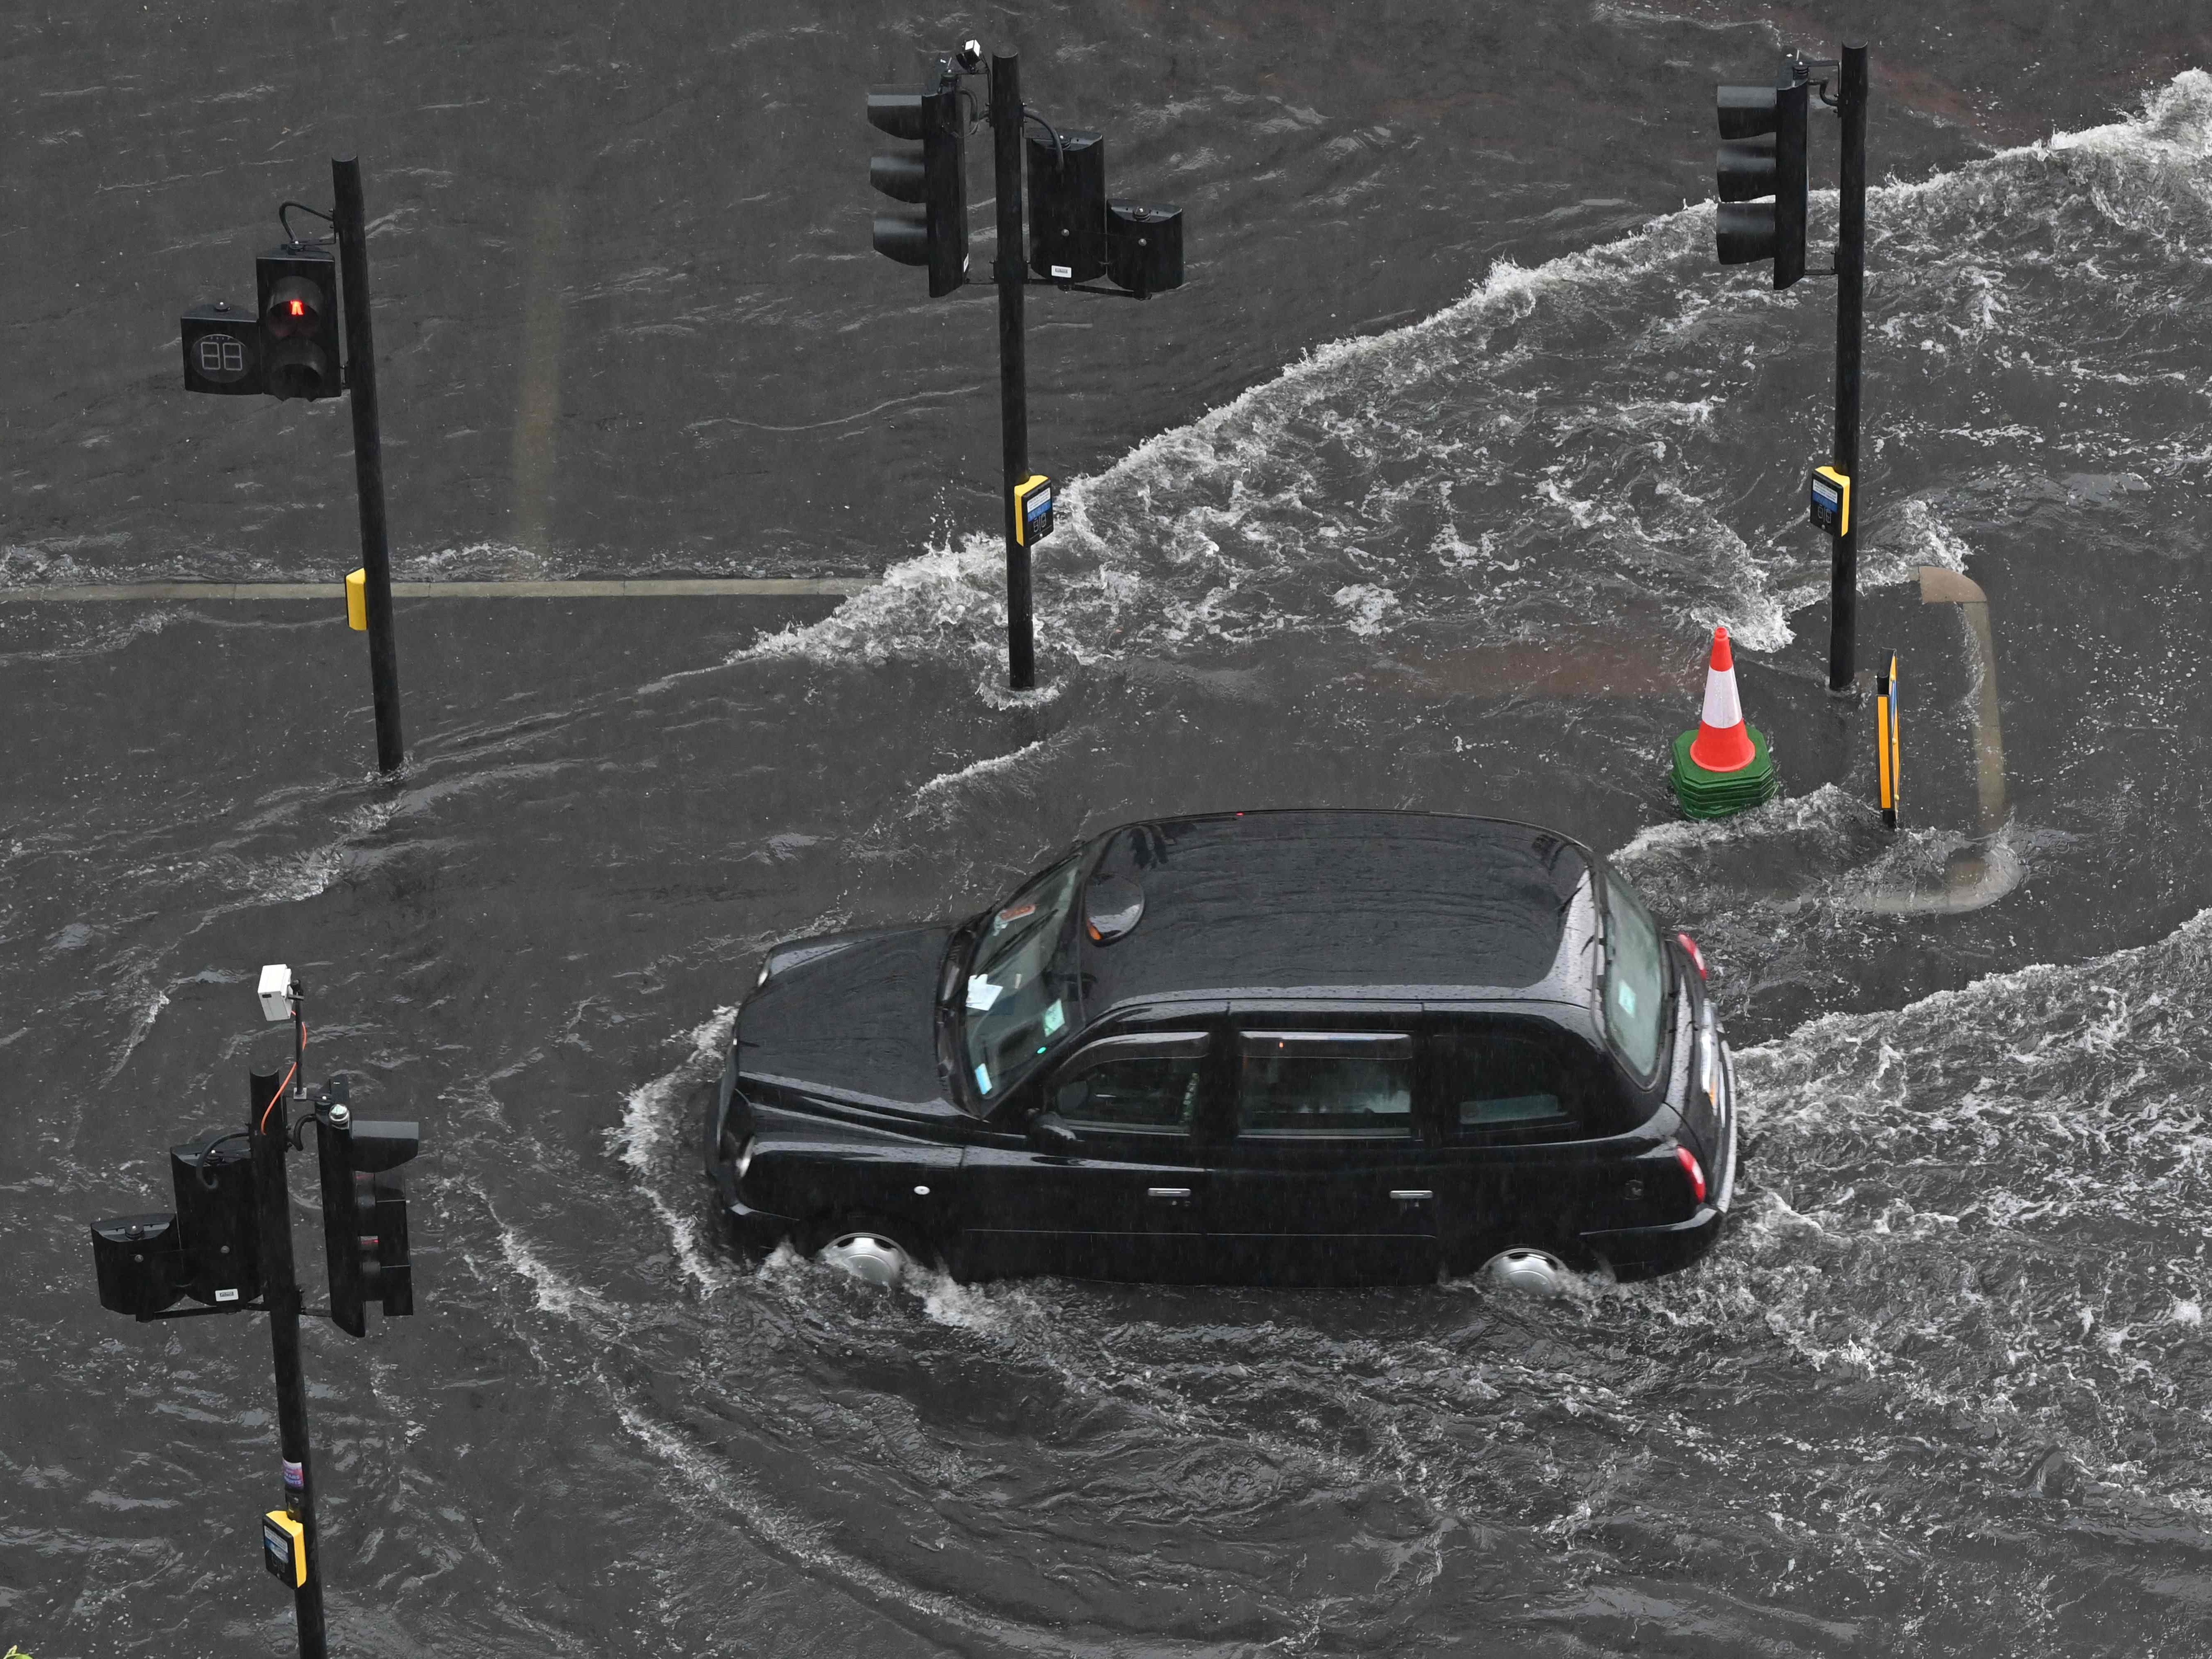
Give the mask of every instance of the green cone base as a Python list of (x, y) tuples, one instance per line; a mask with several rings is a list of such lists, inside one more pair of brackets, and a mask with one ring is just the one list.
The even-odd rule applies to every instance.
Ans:
[(1699, 766), (1691, 757), (1690, 750), (1698, 734), (1694, 730), (1680, 734), (1674, 744), (1671, 781), (1677, 801), (1685, 815), (1694, 819), (1713, 819), (1731, 816), (1766, 803), (1780, 793), (1781, 784), (1765, 737), (1757, 727), (1746, 727), (1755, 750), (1750, 764), (1734, 773), (1716, 773)]

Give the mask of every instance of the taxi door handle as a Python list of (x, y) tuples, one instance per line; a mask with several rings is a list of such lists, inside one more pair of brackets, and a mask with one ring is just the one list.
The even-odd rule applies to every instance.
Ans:
[(1392, 1189), (1389, 1195), (1393, 1200), (1401, 1203), (1413, 1203), (1432, 1201), (1434, 1195), (1432, 1189)]
[(1192, 1195), (1192, 1189), (1187, 1187), (1152, 1187), (1147, 1189), (1147, 1196), (1152, 1199), (1172, 1202), (1188, 1202)]

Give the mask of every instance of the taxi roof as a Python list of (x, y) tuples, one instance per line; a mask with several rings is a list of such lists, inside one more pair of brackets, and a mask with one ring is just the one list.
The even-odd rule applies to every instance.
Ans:
[(1092, 875), (1133, 881), (1145, 894), (1142, 918), (1127, 935), (1102, 945), (1079, 933), (1085, 1007), (1094, 1012), (1151, 999), (1287, 994), (1446, 998), (1576, 995), (1553, 980), (1571, 905), (1592, 870), (1589, 849), (1551, 830), (1505, 820), (1412, 812), (1306, 809), (1159, 818), (1122, 826), (1100, 837)]

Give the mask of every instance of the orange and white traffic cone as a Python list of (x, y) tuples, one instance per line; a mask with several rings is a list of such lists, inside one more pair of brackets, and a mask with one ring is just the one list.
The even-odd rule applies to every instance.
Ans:
[(1684, 733), (1675, 741), (1672, 782), (1679, 802), (1686, 816), (1715, 819), (1765, 803), (1778, 793), (1780, 783), (1764, 734), (1749, 726), (1743, 714), (1735, 675), (1729, 637), (1725, 626), (1716, 627), (1699, 730)]
[(1722, 774), (1739, 772), (1753, 763), (1757, 753), (1747, 730), (1735, 678), (1730, 639), (1725, 624), (1715, 628), (1699, 730), (1691, 745), (1690, 757), (1703, 770)]

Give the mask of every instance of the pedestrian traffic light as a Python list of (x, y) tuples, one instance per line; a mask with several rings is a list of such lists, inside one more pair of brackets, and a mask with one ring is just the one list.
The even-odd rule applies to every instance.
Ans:
[(407, 1211), (400, 1166), (417, 1156), (419, 1129), (415, 1122), (354, 1121), (344, 1102), (343, 1079), (334, 1079), (319, 1103), (317, 1123), (331, 1320), (356, 1338), (366, 1335), (366, 1304), (380, 1303), (386, 1317), (411, 1315), (413, 1309)]
[(1774, 289), (1790, 288), (1805, 275), (1808, 193), (1807, 142), (1808, 91), (1792, 69), (1777, 87), (1720, 86), (1717, 90), (1717, 112), (1722, 140), (1717, 156), (1718, 206), (1715, 220), (1718, 258), (1725, 265), (1772, 260)]
[(261, 369), (262, 389), (279, 399), (333, 397), (342, 391), (337, 263), (327, 250), (300, 243), (288, 243), (257, 258), (257, 286), (263, 349)]
[(214, 301), (186, 310), (180, 319), (185, 391), (214, 395), (256, 395), (263, 391), (260, 366), (261, 330), (258, 320), (226, 301)]
[(878, 91), (867, 94), (866, 112), (870, 124), (895, 137), (921, 142), (921, 154), (879, 155), (871, 159), (871, 186), (897, 201), (919, 204), (923, 211), (880, 213), (872, 219), (874, 249), (899, 263), (927, 267), (931, 298), (949, 295), (965, 283), (968, 265), (963, 118), (957, 78), (947, 67), (938, 73), (933, 88), (919, 92)]
[(1045, 135), (1031, 131), (1027, 140), (1027, 175), (1030, 243), (1030, 267), (1038, 277), (1060, 283), (1086, 283), (1104, 275), (1107, 268), (1107, 212), (1103, 136), (1095, 131), (1060, 131)]

